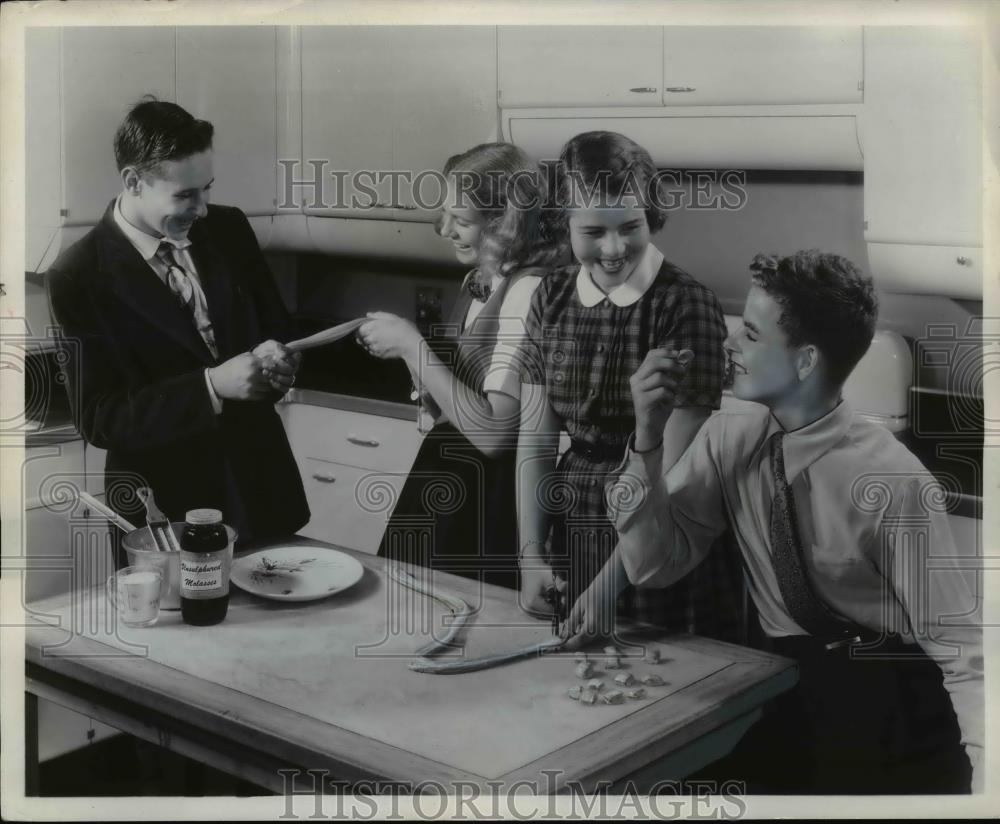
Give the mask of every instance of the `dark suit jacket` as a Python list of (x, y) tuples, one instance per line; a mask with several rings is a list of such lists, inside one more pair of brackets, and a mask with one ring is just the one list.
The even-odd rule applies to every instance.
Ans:
[[(254, 402), (224, 401), (221, 415), (214, 414), (203, 371), (217, 363), (200, 337), (190, 316), (115, 224), (112, 202), (98, 226), (61, 254), (46, 276), (51, 310), (63, 333), (68, 360), (63, 366), (76, 425), (88, 443), (107, 450), (105, 485), (107, 504), (137, 524), (145, 523), (134, 489), (144, 484), (152, 488), (161, 508), (171, 520), (182, 520), (188, 508), (217, 507), (242, 536), (258, 539), (292, 534), (310, 519), (300, 475), (272, 399)], [(191, 251), (206, 297), (222, 362), (268, 339), (287, 340), (289, 317), (244, 213), (232, 207), (208, 206), (208, 215), (191, 226)]]

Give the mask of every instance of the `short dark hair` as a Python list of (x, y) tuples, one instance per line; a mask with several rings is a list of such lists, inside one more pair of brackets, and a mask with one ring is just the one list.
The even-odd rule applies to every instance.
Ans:
[(758, 254), (750, 265), (753, 283), (769, 294), (783, 308), (779, 323), (792, 346), (815, 345), (823, 355), (831, 382), (842, 384), (867, 351), (873, 338), (878, 312), (878, 302), (872, 279), (845, 257), (807, 249), (785, 257)]
[(181, 159), (211, 148), (214, 128), (210, 122), (197, 119), (177, 104), (158, 100), (150, 95), (133, 106), (117, 130), (114, 139), (114, 149), (118, 171), (131, 165), (141, 174), (157, 174), (161, 162)]
[(572, 188), (574, 184), (581, 184), (610, 203), (624, 194), (636, 194), (644, 208), (650, 232), (657, 232), (666, 222), (666, 205), (660, 189), (662, 182), (649, 152), (631, 139), (619, 133), (606, 131), (593, 131), (579, 134), (569, 140), (562, 148), (556, 171), (556, 186), (558, 201), (563, 210), (571, 205)]

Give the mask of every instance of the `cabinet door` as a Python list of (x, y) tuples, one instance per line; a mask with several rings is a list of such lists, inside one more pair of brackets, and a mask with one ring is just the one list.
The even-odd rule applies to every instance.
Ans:
[(865, 29), (865, 99), (862, 139), (865, 162), (864, 182), (866, 238), (869, 242), (974, 247), (981, 245), (981, 57), (979, 32), (967, 27), (869, 27)]
[(266, 215), (275, 213), (276, 171), (277, 150), (276, 143), (277, 93), (276, 82), (276, 29), (270, 26), (252, 27), (177, 27), (177, 102), (195, 116), (212, 122), (214, 126), (214, 162), (215, 180), (211, 198), (218, 203), (236, 206), (249, 215)]
[[(25, 33), (25, 90), (28, 103), (25, 108), (26, 163), (25, 174), (25, 220), (26, 226), (25, 271), (40, 271), (47, 267), (46, 252), (51, 253), (61, 219), (62, 198), (61, 194), (60, 107), (60, 30), (53, 27), (29, 27)], [(34, 334), (43, 334), (44, 330), (31, 329)]]
[(669, 26), (664, 28), (663, 55), (664, 60), (663, 101), (667, 105), (742, 105), (860, 103), (862, 99), (863, 59), (862, 32), (861, 27), (749, 26)]
[[(417, 27), (395, 30), (396, 43), (393, 52), (396, 78), (394, 156), (394, 169), (408, 171), (416, 180), (422, 171), (440, 172), (447, 158), (479, 144), (497, 140), (496, 75), (496, 31), (494, 27)], [(403, 186), (400, 193), (400, 207), (395, 216), (399, 220), (434, 221), (439, 210), (418, 208), (410, 186)], [(443, 196), (435, 173), (424, 176), (419, 201), (427, 205)]]
[(91, 224), (100, 220), (110, 200), (122, 190), (114, 158), (113, 136), (129, 108), (148, 93), (162, 100), (175, 101), (175, 36), (174, 27), (74, 27), (62, 29), (62, 128), (64, 219), (69, 224)]
[[(397, 79), (393, 72), (392, 29), (388, 27), (352, 26), (311, 26), (302, 28), (302, 163), (295, 173), (298, 180), (313, 180), (322, 169), (322, 190), (319, 197), (315, 189), (299, 187), (295, 195), (306, 207), (306, 214), (339, 217), (388, 219), (392, 217), (390, 182), (388, 178), (378, 185), (375, 174), (392, 170), (393, 156), (394, 85)], [(349, 184), (354, 173), (367, 172), (358, 179), (358, 187), (347, 186), (342, 192), (332, 172), (347, 172)], [(379, 204), (378, 208), (366, 208), (372, 202)], [(358, 202), (352, 205), (354, 195)]]
[(661, 106), (662, 68), (662, 28), (658, 26), (505, 26), (499, 28), (500, 103), (503, 108), (518, 107)]
[(369, 553), (376, 553), (389, 516), (405, 480), (405, 473), (392, 473), (355, 467), (332, 461), (308, 459), (300, 462), (305, 490), (312, 516), (308, 525), (300, 531), (300, 535)]

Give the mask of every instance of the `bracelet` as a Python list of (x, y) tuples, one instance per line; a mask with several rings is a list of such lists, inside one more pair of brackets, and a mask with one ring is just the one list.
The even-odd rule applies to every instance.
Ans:
[(635, 433), (633, 433), (631, 437), (631, 442), (630, 446), (632, 453), (640, 455), (647, 454), (655, 451), (661, 448), (663, 444), (663, 440), (662, 438), (654, 445), (644, 450), (638, 450), (635, 446)]
[(543, 551), (541, 554), (530, 556), (534, 558), (544, 559), (545, 542), (537, 539), (530, 539), (524, 543), (519, 550), (518, 559), (521, 560), (525, 558), (525, 554), (524, 550), (528, 547), (535, 545), (540, 546)]

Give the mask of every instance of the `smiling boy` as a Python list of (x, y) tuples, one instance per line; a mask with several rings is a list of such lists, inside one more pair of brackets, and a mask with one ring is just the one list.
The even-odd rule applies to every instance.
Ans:
[[(619, 559), (630, 583), (666, 587), (696, 568), (727, 523), (737, 536), (749, 588), (771, 650), (798, 660), (801, 679), (746, 736), (731, 757), (718, 765), (712, 776), (746, 781), (750, 792), (857, 793), (968, 792), (970, 760), (974, 787), (982, 787), (983, 672), (978, 602), (960, 570), (937, 483), (912, 454), (886, 430), (855, 415), (842, 396), (843, 383), (868, 348), (874, 332), (878, 306), (871, 281), (843, 257), (810, 251), (775, 260), (757, 257), (740, 329), (727, 339), (735, 397), (757, 403), (713, 415), (672, 470), (662, 473), (662, 434), (685, 363), (675, 352), (652, 351), (631, 380), (637, 427), (613, 500), (625, 502), (616, 511)], [(592, 632), (600, 604), (621, 585), (621, 567), (612, 562), (574, 608), (566, 634)]]
[(61, 254), (46, 276), (52, 312), (66, 339), (75, 343), (77, 353), (65, 366), (75, 423), (87, 443), (106, 450), (105, 487), (108, 505), (133, 522), (142, 523), (142, 507), (134, 492), (137, 486), (150, 486), (170, 520), (183, 520), (188, 508), (218, 507), (244, 542), (294, 534), (310, 517), (299, 473), (274, 404), (293, 382), (299, 359), (277, 342), (288, 334), (290, 320), (246, 217), (238, 209), (207, 204), (213, 180), (213, 125), (168, 102), (145, 100), (132, 108), (118, 129), (113, 143), (122, 188), (97, 226)]

